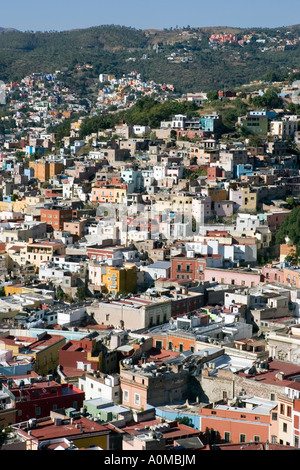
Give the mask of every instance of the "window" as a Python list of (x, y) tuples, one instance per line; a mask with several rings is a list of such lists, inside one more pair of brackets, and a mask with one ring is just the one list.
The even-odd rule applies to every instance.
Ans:
[(284, 404), (280, 404), (280, 414), (284, 414), (283, 415), (285, 414), (285, 409)]
[(283, 432), (287, 432), (287, 423), (283, 423), (283, 429), (282, 427)]
[(36, 416), (39, 416), (41, 413), (41, 408), (40, 407), (36, 407)]
[(246, 435), (244, 434), (240, 434), (240, 442), (242, 443), (246, 442)]
[(129, 402), (129, 394), (128, 390), (123, 390), (123, 401), (125, 402)]
[(134, 404), (139, 406), (140, 404), (140, 395), (136, 393), (134, 395)]
[(231, 433), (229, 432), (224, 432), (224, 440), (226, 443), (230, 443), (231, 441)]
[(254, 442), (260, 442), (260, 436), (255, 435), (254, 438)]
[(289, 406), (287, 406), (287, 416), (290, 417), (291, 417), (291, 407)]

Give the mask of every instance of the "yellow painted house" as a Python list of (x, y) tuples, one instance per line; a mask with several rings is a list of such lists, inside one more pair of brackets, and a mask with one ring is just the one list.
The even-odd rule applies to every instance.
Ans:
[(255, 211), (257, 210), (257, 205), (258, 201), (257, 192), (253, 190), (250, 189), (252, 188), (244, 187), (246, 188), (241, 188), (241, 189), (243, 196), (243, 203), (241, 208), (242, 210)]
[(26, 209), (28, 204), (25, 199), (20, 201), (9, 202), (1, 201), (0, 202), (0, 211), (5, 211), (20, 212), (24, 212)]
[(14, 284), (16, 285), (5, 285), (4, 288), (5, 296), (11, 296), (15, 294), (19, 294), (23, 293), (23, 286), (19, 284)]
[(137, 277), (136, 266), (133, 264), (126, 264), (122, 267), (117, 267), (107, 266), (106, 273), (102, 275), (102, 282), (107, 290), (109, 292), (113, 294), (121, 293), (131, 293), (135, 292), (136, 287), (137, 283)]
[(53, 374), (56, 370), (59, 363), (59, 349), (64, 345), (66, 340), (64, 336), (56, 335), (51, 335), (46, 332), (40, 335), (36, 338), (24, 336), (20, 337), (1, 337), (1, 348), (7, 350), (11, 350), (14, 356), (23, 356), (27, 358), (32, 357), (34, 361), (34, 371), (40, 375), (44, 376), (48, 374)]

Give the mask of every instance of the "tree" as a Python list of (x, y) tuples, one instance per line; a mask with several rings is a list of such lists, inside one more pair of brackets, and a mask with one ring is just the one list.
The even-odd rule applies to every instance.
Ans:
[(209, 91), (207, 94), (207, 99), (211, 102), (218, 99), (218, 92), (216, 91)]
[(176, 421), (179, 423), (193, 428), (194, 426), (192, 422), (191, 418), (190, 418), (187, 416), (181, 416), (183, 417), (178, 417), (177, 416)]
[(297, 206), (299, 205), (299, 201), (295, 198), (293, 196), (289, 196), (288, 198), (287, 196), (285, 203), (286, 201), (287, 207), (288, 209), (292, 209)]
[(276, 235), (276, 243), (285, 243), (286, 236), (288, 237), (292, 245), (300, 245), (300, 205), (292, 209), (290, 213), (286, 216), (281, 224), (279, 229)]
[(59, 285), (58, 287), (55, 294), (56, 295), (56, 299), (62, 301), (64, 300), (65, 296), (65, 294), (63, 290)]
[(82, 301), (86, 299), (86, 287), (84, 286), (79, 286), (77, 289), (76, 294), (76, 298), (80, 301)]
[(300, 261), (300, 252), (299, 247), (296, 247), (296, 249), (291, 249), (291, 250), (287, 256), (285, 257), (285, 261), (289, 263), (290, 263), (291, 266), (298, 266)]

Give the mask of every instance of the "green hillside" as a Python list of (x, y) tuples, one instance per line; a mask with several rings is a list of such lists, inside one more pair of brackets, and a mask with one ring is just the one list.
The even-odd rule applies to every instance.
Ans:
[[(240, 36), (254, 31), (222, 27), (158, 30), (141, 30), (113, 25), (95, 27), (61, 32), (40, 32), (0, 31), (0, 79), (4, 81), (17, 80), (33, 72), (44, 72), (48, 73), (66, 68), (71, 69), (76, 65), (91, 64), (94, 68), (88, 70), (84, 76), (80, 76), (81, 86), (86, 79), (87, 86), (102, 72), (114, 73), (118, 76), (136, 70), (144, 75), (145, 79), (152, 79), (160, 83), (172, 83), (178, 92), (199, 91), (232, 87), (260, 78), (273, 71), (283, 78), (292, 70), (296, 68), (300, 69), (300, 47), (298, 42), (287, 50), (280, 50), (280, 46), (288, 38), (299, 37), (299, 25), (274, 30), (264, 29), (256, 29), (250, 42), (241, 47), (237, 44), (226, 44), (216, 48), (209, 45), (209, 37), (214, 32), (231, 32)], [(264, 51), (261, 43), (257, 42), (257, 38), (265, 38)]]

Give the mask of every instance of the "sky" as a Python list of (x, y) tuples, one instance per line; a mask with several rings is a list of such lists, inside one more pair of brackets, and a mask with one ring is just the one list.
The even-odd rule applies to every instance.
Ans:
[(47, 2), (39, 0), (15, 0), (11, 2), (6, 2), (2, 7), (0, 15), (0, 27), (15, 28), (24, 31), (48, 31), (53, 30), (58, 31), (104, 25), (113, 24), (132, 27), (138, 29), (160, 29), (173, 27), (183, 27), (228, 26), (245, 28), (258, 27), (265, 27), (270, 28), (300, 24), (300, 0), (289, 0), (286, 4), (280, 0), (251, 0), (247, 2), (240, 0), (148, 0), (47, 0)]

